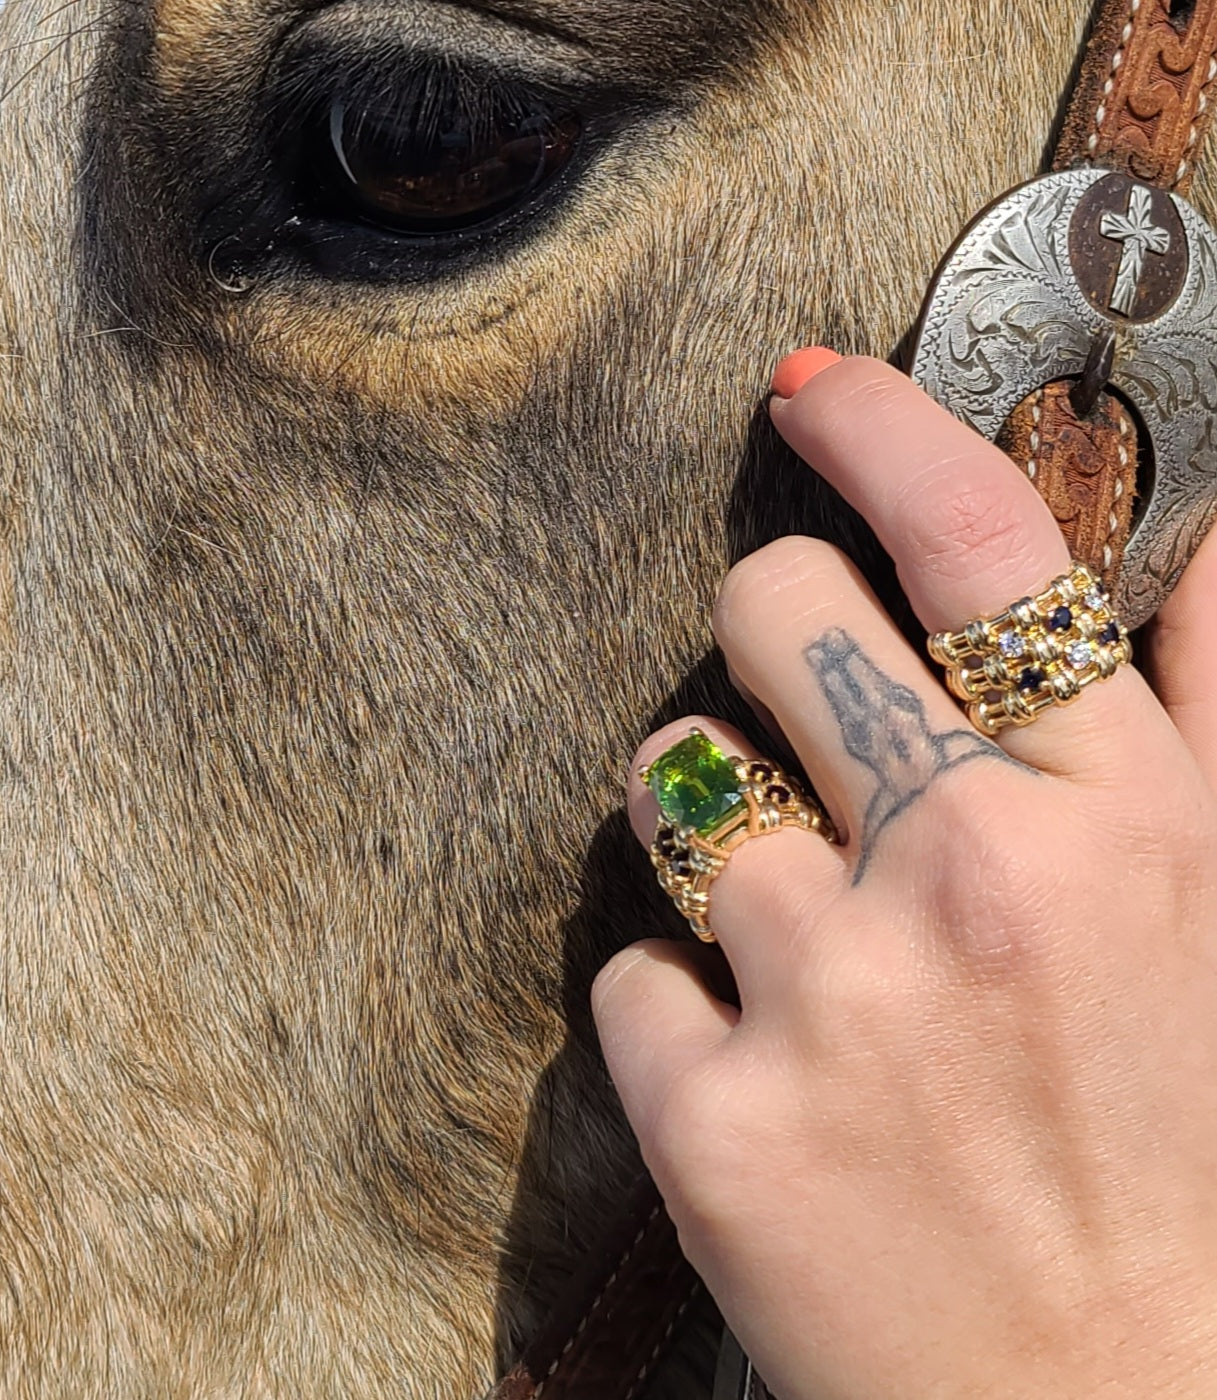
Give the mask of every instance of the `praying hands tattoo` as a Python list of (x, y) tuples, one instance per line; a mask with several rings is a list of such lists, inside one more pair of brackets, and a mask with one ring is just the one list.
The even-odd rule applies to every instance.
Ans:
[(835, 627), (807, 647), (804, 655), (840, 727), (845, 750), (874, 774), (879, 784), (868, 804), (859, 838), (860, 856), (853, 883), (860, 881), (884, 829), (912, 805), (942, 776), (952, 769), (977, 759), (998, 760), (1024, 768), (995, 744), (965, 727), (933, 733), (924, 704), (916, 692), (882, 672), (846, 631)]

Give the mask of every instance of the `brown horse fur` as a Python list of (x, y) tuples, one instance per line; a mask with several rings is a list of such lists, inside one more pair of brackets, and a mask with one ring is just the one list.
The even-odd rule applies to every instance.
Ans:
[[(768, 435), (758, 410), (775, 358), (808, 340), (888, 355), (909, 326), (935, 260), (978, 207), (1039, 169), (1087, 21), (1087, 2), (873, 0), (354, 0), (328, 5), (241, 0), (10, 0), (0, 18), (0, 356), (0, 958), (0, 1395), (477, 1397), (539, 1319), (637, 1167), (636, 1150), (598, 1056), (586, 1002), (594, 971), (626, 941), (676, 928), (620, 815), (625, 762), (649, 728), (688, 709), (739, 714), (710, 652), (707, 607), (730, 559), (790, 529), (830, 534), (882, 571), (856, 525)], [(585, 110), (589, 153), (530, 220), (451, 265), (391, 275), (273, 244), (283, 72), (305, 93), (356, 62), (392, 76), (422, 52), (541, 77)], [(693, 1340), (655, 1395), (703, 1396), (708, 1353)]]

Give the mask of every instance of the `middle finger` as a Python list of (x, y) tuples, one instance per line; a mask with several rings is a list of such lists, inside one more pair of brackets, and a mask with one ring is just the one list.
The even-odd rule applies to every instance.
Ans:
[(853, 564), (840, 552), (822, 541), (788, 536), (748, 557), (733, 569), (721, 590), (714, 614), (714, 633), (741, 688), (768, 710), (800, 758), (837, 828), (856, 883), (877, 851), (886, 844), (888, 829), (953, 770), (972, 763), (1013, 764), (999, 745), (969, 728), (956, 706), (885, 613)]

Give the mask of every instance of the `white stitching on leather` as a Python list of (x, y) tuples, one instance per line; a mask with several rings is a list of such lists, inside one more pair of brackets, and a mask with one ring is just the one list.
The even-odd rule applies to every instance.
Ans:
[(534, 1400), (541, 1400), (542, 1393), (564, 1359), (583, 1332), (601, 1304), (606, 1294), (646, 1234), (663, 1207), (661, 1203), (656, 1204), (631, 1242), (619, 1259), (615, 1268), (589, 1306), (579, 1324), (534, 1391)]
[(1217, 73), (1217, 55), (1210, 58), (1208, 70), (1199, 98), (1196, 114), (1189, 131), (1189, 136), (1183, 157), (1175, 176), (1175, 184), (1180, 183), (1188, 171), (1191, 156), (1197, 141), (1199, 124), (1207, 109), (1209, 98), (1209, 90)]
[(1122, 31), (1120, 42), (1112, 61), (1111, 73), (1104, 85), (1101, 99), (1095, 116), (1094, 129), (1087, 142), (1089, 154), (1093, 156), (1097, 148), (1101, 127), (1106, 115), (1106, 104), (1114, 89), (1115, 77), (1124, 59), (1124, 51), (1131, 37), (1134, 20), (1141, 6), (1141, 0), (1131, 0), (1129, 17)]
[(674, 1314), (668, 1326), (633, 1381), (623, 1400), (634, 1400), (655, 1362), (696, 1295), (695, 1289), (684, 1300)]

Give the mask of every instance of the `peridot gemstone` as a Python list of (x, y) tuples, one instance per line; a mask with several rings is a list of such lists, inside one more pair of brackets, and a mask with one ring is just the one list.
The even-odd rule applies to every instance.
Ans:
[(703, 735), (693, 734), (667, 751), (651, 764), (647, 776), (647, 784), (654, 795), (666, 820), (676, 827), (691, 827), (704, 837), (714, 830), (738, 807), (743, 805), (740, 783), (734, 768), (722, 751)]

